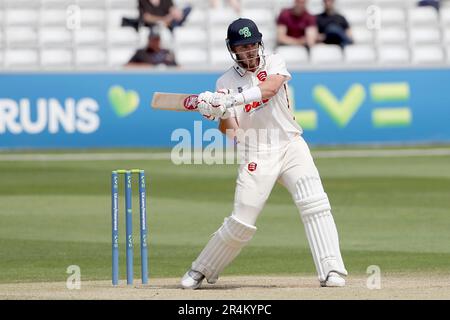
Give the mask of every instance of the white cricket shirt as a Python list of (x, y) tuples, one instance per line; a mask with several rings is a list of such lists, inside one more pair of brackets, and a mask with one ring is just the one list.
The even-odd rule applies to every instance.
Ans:
[(287, 89), (287, 82), (291, 79), (291, 75), (287, 70), (285, 63), (281, 56), (277, 54), (271, 54), (266, 56), (261, 61), (259, 68), (254, 72), (247, 71), (236, 64), (232, 67), (219, 78), (216, 83), (216, 90), (223, 89), (231, 89), (237, 93), (257, 85), (266, 80), (269, 75), (282, 75), (286, 76), (286, 81), (275, 96), (268, 100), (256, 101), (250, 104), (237, 106), (230, 109), (231, 116), (236, 118), (239, 127), (245, 131), (246, 136), (250, 136), (249, 131), (255, 130), (251, 133), (258, 136), (256, 146), (253, 139), (247, 140), (246, 146), (251, 148), (255, 147), (261, 150), (268, 148), (274, 149), (281, 148), (303, 133), (302, 129), (296, 121), (292, 110), (289, 104)]

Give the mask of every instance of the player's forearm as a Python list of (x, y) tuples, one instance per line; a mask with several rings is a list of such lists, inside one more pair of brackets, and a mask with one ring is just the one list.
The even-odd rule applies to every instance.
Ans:
[(224, 134), (231, 139), (234, 139), (236, 135), (236, 130), (240, 129), (237, 123), (236, 118), (232, 117), (233, 118), (221, 119), (220, 118), (219, 126), (219, 130)]
[(244, 91), (234, 96), (234, 105), (239, 105), (251, 103), (256, 101), (260, 101), (264, 100), (269, 99), (276, 95), (281, 87), (284, 83), (286, 79), (285, 76), (276, 74), (278, 75), (270, 75), (266, 80), (262, 82), (258, 85)]
[(261, 91), (262, 100), (270, 99), (271, 98), (276, 95), (281, 87), (284, 83), (285, 79), (284, 76), (276, 75), (272, 76), (269, 76), (266, 81), (263, 82), (258, 85)]

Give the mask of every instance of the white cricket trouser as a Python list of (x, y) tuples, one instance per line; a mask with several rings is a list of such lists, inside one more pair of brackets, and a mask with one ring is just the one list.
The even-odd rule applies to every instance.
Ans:
[(277, 181), (284, 185), (290, 192), (299, 210), (301, 218), (304, 224), (306, 233), (320, 281), (325, 281), (330, 271), (334, 271), (347, 276), (340, 252), (338, 235), (327, 196), (323, 189), (320, 178), (309, 149), (303, 138), (300, 136), (285, 147), (277, 151), (261, 152), (251, 155), (249, 161), (240, 166), (236, 186), (234, 208), (231, 217), (225, 219), (224, 223), (212, 237), (197, 259), (192, 263), (192, 269), (203, 273), (209, 283), (215, 283), (221, 271), (238, 255), (241, 250), (252, 238), (256, 230), (255, 223), (257, 218)]
[(338, 235), (327, 196), (323, 189), (319, 174), (312, 157), (309, 148), (303, 138), (300, 136), (280, 151), (267, 153), (258, 153), (254, 155), (255, 158), (240, 166), (236, 185), (234, 207), (232, 216), (249, 225), (254, 225), (277, 180), (287, 188), (298, 208), (303, 222), (320, 281), (324, 281), (330, 271), (335, 271), (343, 275), (347, 275), (340, 252)]

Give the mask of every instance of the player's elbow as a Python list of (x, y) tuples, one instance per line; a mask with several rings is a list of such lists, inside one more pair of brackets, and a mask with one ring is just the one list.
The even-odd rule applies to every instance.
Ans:
[(226, 122), (222, 119), (219, 121), (219, 125), (218, 128), (221, 133), (225, 135), (226, 134), (227, 126)]
[(277, 87), (268, 87), (263, 89), (265, 90), (262, 93), (262, 98), (265, 99), (269, 99), (275, 96), (278, 92), (279, 88)]

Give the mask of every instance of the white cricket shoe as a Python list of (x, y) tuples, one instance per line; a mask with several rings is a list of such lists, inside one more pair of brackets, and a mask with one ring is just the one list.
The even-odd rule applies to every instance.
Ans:
[(205, 277), (202, 273), (192, 270), (188, 270), (190, 271), (186, 272), (181, 281), (181, 286), (185, 289), (190, 289), (194, 290), (200, 287), (200, 286), (202, 282)]
[(332, 272), (329, 273), (326, 280), (325, 281), (321, 281), (320, 285), (323, 287), (344, 287), (345, 285), (345, 279), (337, 273), (332, 271)]

